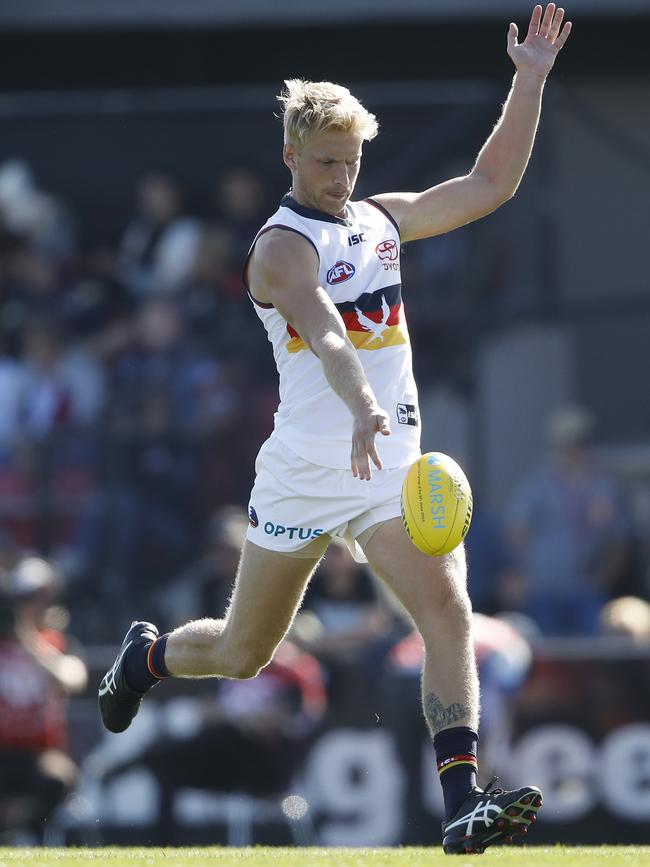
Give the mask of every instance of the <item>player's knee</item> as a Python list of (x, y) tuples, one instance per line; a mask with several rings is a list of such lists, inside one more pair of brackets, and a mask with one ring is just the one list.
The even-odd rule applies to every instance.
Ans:
[(247, 648), (245, 649), (239, 649), (230, 659), (227, 672), (223, 672), (225, 676), (232, 679), (240, 679), (242, 680), (254, 678), (258, 675), (262, 668), (268, 664), (272, 655), (258, 648)]
[(226, 676), (232, 679), (245, 680), (255, 678), (259, 673), (262, 667), (256, 664), (245, 661), (238, 661), (231, 666)]
[(469, 628), (471, 621), (471, 602), (467, 591), (465, 557), (463, 551), (457, 550), (439, 559), (439, 571), (437, 577), (437, 606), (439, 614), (447, 618), (451, 618)]

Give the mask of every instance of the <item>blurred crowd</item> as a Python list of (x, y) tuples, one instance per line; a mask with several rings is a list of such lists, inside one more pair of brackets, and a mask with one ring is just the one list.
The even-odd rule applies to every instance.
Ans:
[(78, 215), (72, 215), (64, 203), (38, 188), (28, 166), (17, 160), (0, 165), (0, 399), (4, 409), (0, 422), (0, 522), (8, 543), (53, 557), (60, 562), (73, 589), (69, 599), (76, 628), (85, 641), (111, 641), (118, 632), (105, 612), (129, 591), (142, 599), (192, 561), (200, 548), (210, 514), (222, 504), (246, 502), (256, 449), (269, 432), (278, 392), (263, 330), (256, 327), (239, 273), (247, 247), (263, 215), (265, 196), (261, 181), (247, 169), (230, 170), (218, 182), (214, 213), (201, 220), (186, 213), (183, 190), (171, 176), (154, 173), (140, 179), (131, 220), (116, 235), (115, 245), (84, 249), (77, 241)]
[[(248, 167), (229, 168), (216, 180), (213, 212), (195, 217), (188, 208), (182, 186), (169, 174), (149, 173), (137, 184), (131, 220), (116, 229), (115, 243), (87, 248), (79, 241), (82, 216), (39, 186), (27, 164), (13, 160), (0, 165), (0, 505), (0, 614), (0, 704), (15, 702), (15, 679), (32, 684), (43, 727), (29, 743), (23, 737), (25, 707), (3, 715), (6, 731), (0, 733), (0, 778), (7, 782), (12, 765), (43, 794), (36, 804), (0, 803), (0, 828), (9, 821), (1, 810), (17, 811), (24, 827), (36, 828), (73, 787), (76, 770), (66, 755), (61, 697), (84, 689), (86, 676), (81, 657), (68, 651), (67, 629), (84, 645), (113, 644), (124, 631), (126, 611), (155, 620), (163, 631), (193, 617), (221, 616), (229, 597), (247, 521), (246, 509), (257, 449), (271, 429), (278, 389), (271, 352), (242, 285), (240, 268), (255, 232), (274, 208), (262, 179)], [(477, 648), (484, 671), (485, 704), (496, 718), (531, 663), (527, 642), (539, 636), (588, 636), (616, 632), (647, 643), (650, 633), (645, 566), (632, 519), (617, 481), (600, 465), (594, 448), (595, 420), (583, 407), (562, 407), (547, 421), (548, 456), (523, 479), (501, 515), (490, 514), (479, 505), (467, 540), (471, 593), (477, 612)], [(345, 546), (334, 541), (313, 582), (289, 642), (256, 686), (221, 686), (217, 714), (207, 713), (193, 746), (163, 742), (141, 760), (158, 769), (181, 767), (199, 788), (207, 743), (217, 757), (255, 741), (256, 769), (266, 766), (269, 791), (285, 788), (292, 763), (277, 761), (279, 743), (286, 758), (299, 720), (319, 720), (327, 701), (336, 705), (338, 717), (376, 691), (385, 671), (419, 672), (421, 649), (398, 605), (378, 586), (367, 567), (353, 562)], [(444, 371), (457, 387), (467, 388), (467, 347), (448, 344), (453, 334), (471, 340), (471, 329), (445, 327), (463, 319), (463, 307), (479, 298), (485, 306), (499, 293), (497, 268), (468, 276), (467, 235), (424, 242), (404, 256), (417, 368)], [(248, 717), (251, 706), (265, 723), (265, 741)], [(169, 802), (162, 803), (161, 829), (167, 824)], [(165, 776), (169, 792), (179, 782)]]
[[(0, 164), (0, 490), (0, 526), (6, 558), (27, 551), (55, 559), (65, 574), (74, 631), (84, 642), (113, 642), (124, 627), (110, 616), (127, 594), (150, 616), (163, 615), (164, 588), (201, 569), (223, 506), (245, 506), (251, 485), (255, 452), (270, 431), (278, 394), (274, 367), (263, 329), (256, 320), (241, 280), (241, 265), (254, 234), (273, 207), (262, 177), (248, 167), (229, 167), (215, 181), (212, 211), (197, 217), (191, 213), (183, 186), (168, 173), (147, 173), (136, 185), (131, 219), (115, 230), (114, 244), (87, 246), (80, 241), (83, 215), (72, 213), (66, 202), (41, 189), (28, 164), (16, 159)], [(550, 460), (523, 482), (503, 516), (478, 513), (469, 538), (474, 602), (481, 611), (520, 610), (545, 634), (590, 634), (595, 630), (598, 612), (607, 599), (633, 590), (626, 581), (633, 569), (633, 530), (618, 489), (591, 458), (593, 420), (584, 409), (564, 408), (549, 424)], [(451, 328), (467, 308), (499, 296), (495, 253), (480, 273), (468, 274), (470, 235), (461, 234), (420, 243), (405, 251), (404, 264), (416, 362), (428, 387), (437, 384), (431, 371), (443, 369), (453, 385), (466, 386), (468, 353), (461, 341), (449, 347), (450, 334), (471, 338), (467, 328)], [(204, 613), (219, 611), (223, 598), (209, 604)], [(445, 340), (431, 340), (432, 329), (445, 335)]]

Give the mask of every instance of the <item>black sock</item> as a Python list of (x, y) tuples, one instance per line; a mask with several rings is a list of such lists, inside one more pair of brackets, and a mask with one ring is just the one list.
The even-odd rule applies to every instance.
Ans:
[(451, 727), (438, 732), (434, 738), (434, 744), (445, 806), (445, 822), (451, 818), (477, 782), (477, 733), (466, 727)]
[(131, 645), (125, 657), (124, 674), (127, 685), (135, 692), (144, 693), (161, 679), (170, 676), (164, 661), (164, 656), (166, 644), (169, 633), (159, 636), (155, 641), (140, 641)]

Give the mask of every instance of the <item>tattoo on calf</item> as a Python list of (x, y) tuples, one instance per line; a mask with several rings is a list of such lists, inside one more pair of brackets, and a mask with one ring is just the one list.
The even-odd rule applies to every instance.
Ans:
[(454, 723), (469, 717), (469, 709), (460, 703), (454, 702), (445, 708), (438, 696), (432, 693), (425, 696), (423, 704), (426, 719), (433, 735)]

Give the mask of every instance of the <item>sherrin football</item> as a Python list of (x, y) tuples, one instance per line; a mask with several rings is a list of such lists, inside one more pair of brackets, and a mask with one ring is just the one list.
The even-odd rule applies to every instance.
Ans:
[(401, 504), (403, 522), (409, 537), (419, 550), (426, 554), (439, 556), (453, 551), (463, 540), (470, 526), (473, 504), (471, 488), (463, 471), (455, 461), (444, 453), (430, 452), (423, 455), (411, 465), (403, 482)]

